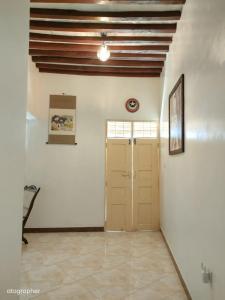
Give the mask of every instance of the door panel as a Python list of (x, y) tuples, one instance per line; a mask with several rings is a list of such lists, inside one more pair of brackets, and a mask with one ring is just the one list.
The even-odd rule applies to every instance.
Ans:
[(136, 149), (136, 154), (135, 152), (136, 158), (135, 156), (136, 162), (137, 164), (138, 162), (138, 168), (143, 171), (146, 170), (146, 171), (150, 171), (152, 170), (154, 157), (153, 152), (154, 144), (153, 146), (151, 140), (142, 140), (136, 139), (136, 144), (134, 144), (134, 148)]
[(158, 191), (158, 141), (151, 139), (137, 139), (134, 144), (133, 151), (133, 166), (134, 170), (133, 189), (133, 202), (134, 208), (133, 212), (134, 224), (134, 230), (159, 230), (159, 214)]
[(106, 181), (107, 203), (107, 222), (106, 224), (107, 230), (124, 230), (129, 231), (131, 228), (131, 221), (132, 213), (131, 209), (132, 205), (132, 195), (131, 172), (131, 146), (128, 139), (111, 139), (107, 141), (107, 148), (106, 175), (107, 179)]
[(151, 200), (153, 196), (153, 191), (152, 187), (141, 187), (140, 185), (139, 190), (139, 198), (140, 202), (144, 204), (144, 203), (148, 203), (150, 198)]
[(137, 219), (139, 222), (138, 227), (139, 225), (138, 229), (144, 229), (148, 230), (153, 229), (149, 226), (152, 226), (153, 212), (152, 203), (146, 202), (147, 203), (142, 202), (141, 201), (137, 207), (138, 211), (137, 212)]

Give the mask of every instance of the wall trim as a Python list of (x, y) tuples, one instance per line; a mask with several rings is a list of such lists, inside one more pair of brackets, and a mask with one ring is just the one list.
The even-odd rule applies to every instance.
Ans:
[(48, 228), (25, 228), (24, 231), (26, 233), (46, 233), (63, 232), (102, 232), (104, 231), (104, 227), (64, 227), (54, 228), (50, 227)]
[(179, 268), (173, 255), (168, 243), (164, 234), (162, 230), (162, 228), (160, 228), (160, 229), (162, 236), (167, 248), (174, 265), (180, 280), (186, 295), (188, 300), (192, 300), (192, 298), (185, 282)]

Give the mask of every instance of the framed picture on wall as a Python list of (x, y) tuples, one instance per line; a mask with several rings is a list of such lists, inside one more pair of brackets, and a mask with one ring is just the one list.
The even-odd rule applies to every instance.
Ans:
[(184, 151), (184, 74), (182, 74), (169, 96), (169, 155), (173, 155), (185, 152)]
[(47, 144), (62, 144), (66, 145), (67, 144), (72, 145), (76, 144), (75, 141), (76, 119), (75, 117), (76, 113), (76, 96), (58, 95), (50, 95), (49, 110), (49, 121), (48, 140)]

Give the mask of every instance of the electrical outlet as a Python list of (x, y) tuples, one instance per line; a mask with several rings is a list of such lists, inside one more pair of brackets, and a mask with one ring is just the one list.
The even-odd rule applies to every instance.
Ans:
[(207, 284), (212, 282), (212, 272), (208, 269), (206, 267), (202, 262), (201, 265), (202, 275), (202, 279), (203, 283), (206, 283)]

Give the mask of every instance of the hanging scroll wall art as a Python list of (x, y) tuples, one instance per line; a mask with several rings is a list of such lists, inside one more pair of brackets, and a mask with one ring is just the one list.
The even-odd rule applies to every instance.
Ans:
[(76, 114), (76, 96), (56, 95), (50, 95), (49, 112), (49, 125), (48, 140), (47, 144), (67, 144), (72, 145), (76, 144), (75, 138), (76, 120), (75, 118)]

